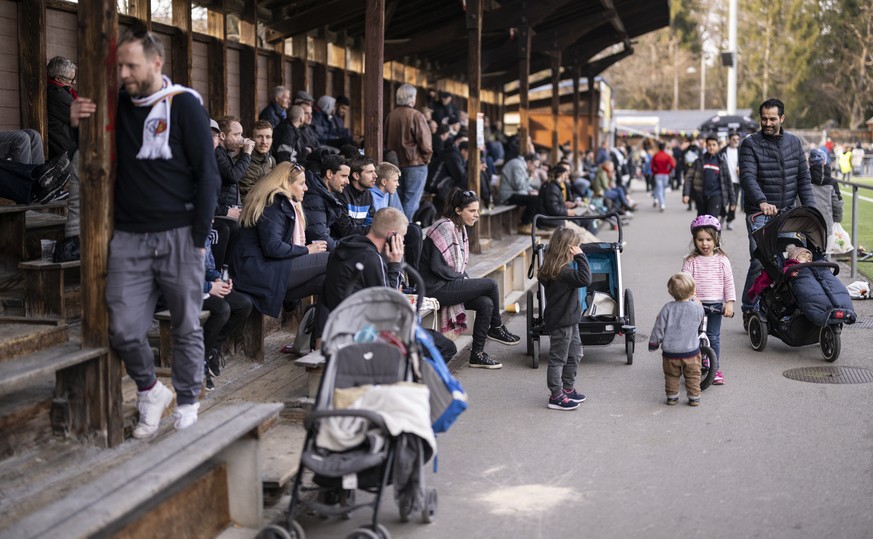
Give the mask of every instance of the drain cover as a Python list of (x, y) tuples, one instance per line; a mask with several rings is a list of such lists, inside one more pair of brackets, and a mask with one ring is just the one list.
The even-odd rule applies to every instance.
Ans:
[(831, 384), (849, 384), (868, 383), (873, 382), (873, 372), (869, 369), (858, 367), (833, 367), (823, 366), (821, 367), (811, 367), (792, 369), (784, 371), (783, 375), (787, 378), (798, 381)]
[(869, 329), (873, 328), (873, 317), (858, 317), (855, 323), (850, 325), (845, 325), (843, 329)]

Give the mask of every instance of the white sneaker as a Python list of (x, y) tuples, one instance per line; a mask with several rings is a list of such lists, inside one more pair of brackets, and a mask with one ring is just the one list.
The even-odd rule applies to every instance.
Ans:
[(173, 402), (174, 394), (164, 385), (158, 381), (152, 389), (144, 392), (137, 392), (137, 406), (139, 413), (139, 421), (133, 432), (133, 437), (140, 439), (149, 438), (155, 435), (158, 429), (161, 417), (164, 411)]
[(181, 430), (189, 427), (196, 423), (198, 418), (199, 402), (193, 404), (179, 405), (173, 415), (175, 421), (174, 426), (176, 430)]

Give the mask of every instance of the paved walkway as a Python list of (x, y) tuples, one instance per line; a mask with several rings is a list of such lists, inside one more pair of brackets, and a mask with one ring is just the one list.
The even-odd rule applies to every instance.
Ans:
[[(790, 348), (773, 337), (763, 353), (752, 351), (739, 319), (725, 320), (722, 331), (722, 367), (727, 383), (704, 391), (700, 408), (665, 406), (660, 358), (638, 343), (634, 366), (625, 365), (623, 345), (586, 348), (578, 384), (589, 400), (573, 413), (546, 409), (545, 364), (533, 371), (523, 345), (512, 347), (490, 344), (485, 348), (504, 363), (502, 371), (461, 370), (458, 374), (470, 397), (471, 407), (451, 431), (439, 437), (439, 473), (432, 479), (439, 492), (440, 506), (436, 524), (399, 523), (392, 497), (386, 498), (382, 520), (394, 538), (606, 538), (759, 537), (766, 538), (873, 537), (873, 384), (841, 385), (802, 383), (782, 377), (785, 369), (826, 365), (817, 347)], [(667, 301), (666, 282), (689, 248), (691, 213), (678, 203), (679, 194), (668, 193), (668, 210), (662, 214), (653, 210), (647, 194), (635, 193), (641, 208), (626, 231), (624, 278), (635, 296), (638, 330), (647, 337), (659, 308)], [(835, 365), (873, 368), (873, 329), (849, 328), (842, 333), (843, 354)], [(741, 227), (724, 233), (738, 288), (742, 286), (748, 262), (745, 230)], [(368, 519), (361, 511), (349, 521), (303, 521), (309, 538), (341, 537)], [(515, 333), (524, 334), (525, 316), (516, 316), (508, 325)], [(873, 316), (873, 301), (855, 303), (860, 315)]]

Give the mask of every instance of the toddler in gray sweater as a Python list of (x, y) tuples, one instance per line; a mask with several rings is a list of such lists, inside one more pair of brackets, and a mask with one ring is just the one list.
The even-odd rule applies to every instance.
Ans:
[(683, 374), (690, 406), (699, 406), (700, 399), (701, 358), (699, 344), (699, 327), (704, 317), (704, 311), (702, 305), (693, 299), (696, 289), (695, 281), (690, 274), (682, 272), (671, 276), (668, 282), (668, 291), (675, 301), (667, 303), (658, 314), (648, 345), (650, 351), (657, 350), (660, 346), (663, 356), (663, 368), (665, 376), (666, 403), (671, 406), (678, 403), (680, 378)]

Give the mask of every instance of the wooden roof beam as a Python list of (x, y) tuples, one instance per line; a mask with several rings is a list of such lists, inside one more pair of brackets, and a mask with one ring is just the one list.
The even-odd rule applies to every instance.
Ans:
[[(467, 32), (465, 19), (459, 19), (450, 23), (410, 38), (391, 40), (386, 40), (385, 61), (396, 59), (404, 55), (413, 55), (430, 50), (439, 46), (466, 38)], [(519, 11), (516, 6), (506, 6), (487, 13), (483, 16), (482, 27), (483, 34), (491, 34), (503, 32), (508, 32), (509, 28), (518, 26), (523, 18), (529, 25), (534, 26), (565, 5), (569, 3), (569, 0), (543, 0), (530, 6), (524, 11)]]
[(302, 34), (326, 25), (364, 16), (364, 4), (358, 0), (332, 0), (323, 3), (311, 9), (298, 13), (291, 17), (267, 26), (267, 40), (272, 43), (292, 36)]
[(613, 0), (600, 0), (602, 5), (605, 9), (614, 13), (614, 15), (610, 21), (617, 33), (623, 37), (623, 41), (626, 49), (632, 49), (628, 35), (624, 25), (619, 15), (614, 6)]

